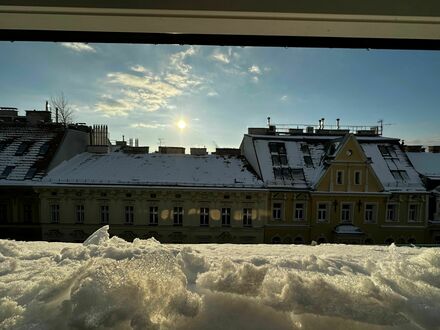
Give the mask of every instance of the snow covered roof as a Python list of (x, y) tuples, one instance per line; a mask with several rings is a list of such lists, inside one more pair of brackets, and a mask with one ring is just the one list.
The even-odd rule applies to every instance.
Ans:
[(105, 154), (82, 153), (61, 164), (49, 172), (47, 176), (42, 181), (43, 183), (70, 184), (127, 185), (155, 185), (178, 186), (206, 186), (238, 188), (242, 187), (255, 188), (262, 187), (263, 183), (257, 176), (248, 169), (245, 162), (242, 158), (234, 156), (226, 156), (208, 155), (200, 156), (177, 154), (130, 154), (118, 151)]
[[(264, 182), (270, 187), (285, 187), (301, 189), (313, 188), (325, 171), (327, 165), (325, 160), (334, 156), (338, 149), (342, 144), (344, 138), (340, 136), (291, 136), (287, 135), (275, 136), (246, 134), (242, 143), (243, 153), (257, 172), (261, 175)], [(424, 186), (417, 173), (409, 161), (405, 153), (400, 150), (398, 139), (378, 136), (374, 137), (356, 137), (367, 157), (371, 160), (371, 165), (386, 191), (425, 191)]]
[(355, 226), (351, 224), (340, 224), (342, 225), (337, 225), (334, 230), (335, 233), (338, 234), (342, 234), (359, 235), (363, 235), (364, 233), (360, 228)]
[(8, 184), (11, 182), (21, 181), (40, 180), (45, 173), (50, 162), (51, 156), (57, 148), (58, 142), (61, 138), (62, 131), (56, 129), (36, 127), (6, 126), (0, 126), (0, 185)]
[(407, 154), (409, 159), (416, 170), (421, 174), (427, 177), (431, 178), (440, 179), (440, 153), (418, 152), (408, 152)]
[(398, 144), (394, 143), (388, 143), (384, 141), (380, 141), (377, 143), (360, 143), (367, 157), (371, 159), (371, 165), (386, 191), (424, 191), (425, 188), (417, 172), (414, 168), (406, 155), (406, 153), (401, 150)]

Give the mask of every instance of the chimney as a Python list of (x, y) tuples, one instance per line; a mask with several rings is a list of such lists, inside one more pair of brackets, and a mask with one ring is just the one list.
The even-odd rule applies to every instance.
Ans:
[(321, 118), (319, 121), (319, 129), (321, 129)]
[(46, 100), (45, 110), (48, 111), (49, 111), (49, 102)]
[(267, 116), (268, 127), (270, 127), (270, 119), (272, 118), (268, 117)]
[(339, 131), (340, 127), (340, 118), (337, 118), (336, 120), (337, 124), (337, 128)]
[(129, 146), (132, 147), (133, 145), (133, 138), (129, 138)]
[(59, 114), (59, 110), (57, 106), (56, 109), (56, 123), (60, 122), (59, 121), (59, 117), (58, 119)]
[(135, 147), (139, 147), (139, 139), (137, 138), (135, 138)]
[(325, 118), (322, 118), (321, 121), (322, 125), (322, 129), (324, 129), (324, 122)]

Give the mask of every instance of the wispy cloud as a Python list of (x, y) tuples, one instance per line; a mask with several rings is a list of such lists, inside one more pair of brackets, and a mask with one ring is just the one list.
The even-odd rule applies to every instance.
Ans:
[(261, 73), (261, 69), (256, 65), (252, 65), (248, 70), (250, 73), (260, 75)]
[(133, 66), (130, 68), (132, 71), (141, 73), (146, 72), (146, 71), (145, 67), (144, 67), (140, 65), (137, 65)]
[(112, 90), (112, 96), (104, 97), (96, 106), (98, 110), (109, 116), (127, 115), (131, 110), (138, 110), (150, 112), (162, 109), (173, 109), (169, 102), (175, 98), (187, 94), (195, 93), (203, 82), (202, 78), (192, 73), (192, 66), (186, 62), (187, 58), (196, 54), (197, 50), (194, 46), (173, 54), (168, 59), (169, 62), (166, 70), (155, 73), (143, 66), (139, 65), (132, 66), (130, 72), (114, 72), (108, 73), (105, 82), (108, 88)]
[(212, 97), (218, 96), (219, 95), (218, 92), (214, 91), (211, 91), (207, 93), (207, 96)]
[(152, 124), (140, 123), (130, 124), (131, 129), (132, 128), (144, 128), (155, 129), (159, 129), (169, 127), (172, 125), (166, 124), (154, 123)]
[(217, 50), (215, 50), (211, 56), (212, 59), (225, 64), (229, 64), (230, 62), (230, 56), (224, 53)]
[(258, 83), (259, 81), (259, 77), (258, 76), (254, 76), (253, 75), (252, 80), (254, 83)]
[(283, 95), (282, 97), (281, 95), (280, 101), (284, 102), (287, 101), (288, 97), (287, 95)]
[(77, 52), (96, 52), (96, 49), (89, 45), (84, 43), (74, 42), (64, 42), (60, 44), (62, 45), (61, 46), (68, 48)]

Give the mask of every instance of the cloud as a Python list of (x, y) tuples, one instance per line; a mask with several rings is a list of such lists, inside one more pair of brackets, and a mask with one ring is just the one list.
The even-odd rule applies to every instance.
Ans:
[(170, 55), (166, 69), (155, 73), (141, 65), (136, 65), (131, 67), (129, 72), (109, 72), (104, 83), (105, 88), (111, 92), (111, 96), (107, 95), (96, 105), (96, 110), (102, 112), (107, 116), (126, 116), (130, 111), (137, 110), (148, 112), (157, 111), (161, 109), (167, 109), (171, 110), (175, 107), (169, 104), (169, 102), (182, 95), (194, 93), (201, 89), (204, 80), (200, 77), (192, 73), (192, 67), (185, 61), (190, 57), (197, 53), (197, 48), (192, 46), (184, 50)]
[(95, 48), (89, 45), (84, 43), (74, 42), (65, 42), (61, 43), (61, 46), (68, 48), (77, 52), (96, 52)]
[(214, 51), (214, 52), (211, 56), (211, 58), (219, 62), (221, 62), (225, 64), (229, 64), (230, 63), (230, 59), (229, 56), (223, 53), (218, 51)]
[(141, 73), (146, 72), (146, 71), (145, 67), (144, 67), (140, 65), (134, 65), (136, 66), (132, 66), (130, 69), (133, 71)]
[(131, 129), (132, 128), (145, 128), (156, 129), (169, 127), (172, 125), (166, 124), (154, 123), (152, 124), (140, 123), (130, 124)]
[(287, 95), (284, 95), (279, 99), (283, 102), (287, 101), (288, 97)]
[(261, 72), (260, 68), (256, 65), (252, 65), (248, 70), (250, 73), (260, 75), (261, 73)]
[(258, 83), (259, 81), (259, 80), (258, 76), (254, 76), (253, 75), (252, 80), (254, 83)]
[(219, 92), (214, 91), (211, 91), (207, 93), (207, 96), (212, 97), (220, 95), (217, 93)]

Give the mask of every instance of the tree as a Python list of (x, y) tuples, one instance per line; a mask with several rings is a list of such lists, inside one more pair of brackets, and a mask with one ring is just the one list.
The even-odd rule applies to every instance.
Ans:
[(55, 111), (55, 114), (58, 113), (57, 118), (57, 122), (62, 123), (65, 127), (69, 124), (73, 123), (73, 115), (74, 111), (69, 104), (69, 102), (67, 98), (62, 91), (59, 94), (55, 96), (51, 96), (51, 105), (52, 111)]

